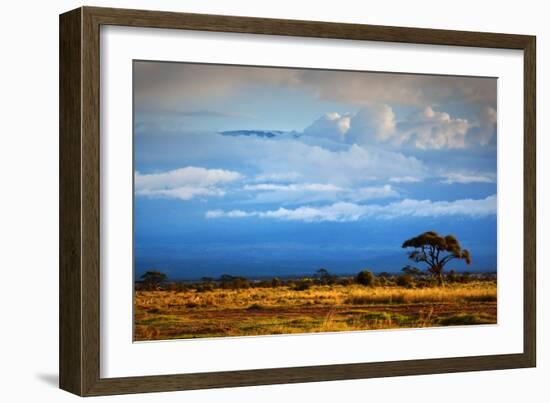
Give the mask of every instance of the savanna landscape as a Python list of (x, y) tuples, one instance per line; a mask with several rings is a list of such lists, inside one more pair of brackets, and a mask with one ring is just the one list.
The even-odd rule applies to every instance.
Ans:
[(368, 270), (361, 271), (355, 276), (334, 276), (326, 269), (319, 269), (310, 277), (280, 279), (276, 277), (270, 279), (254, 280), (226, 275), (216, 279), (205, 278), (198, 282), (170, 282), (162, 272), (148, 271), (136, 285), (135, 302), (135, 341), (207, 337), (264, 335), (321, 332), (326, 332), (489, 324), (495, 324), (497, 320), (497, 298), (496, 277), (495, 273), (443, 272), (442, 262), (469, 257), (453, 236), (441, 237), (431, 231), (404, 243), (403, 247), (414, 246), (408, 254), (412, 261), (429, 265), (426, 271), (408, 265), (399, 274), (381, 273), (375, 274)]
[(365, 70), (339, 70), (292, 65), (268, 66), (133, 60), (133, 202), (132, 206), (133, 228), (134, 341), (141, 341), (424, 328), (497, 324), (497, 78), (370, 71), (365, 59)]

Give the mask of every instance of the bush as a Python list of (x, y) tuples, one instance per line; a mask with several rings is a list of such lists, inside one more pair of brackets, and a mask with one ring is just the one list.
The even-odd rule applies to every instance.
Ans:
[(145, 272), (141, 277), (143, 289), (148, 290), (160, 290), (162, 285), (166, 282), (168, 278), (166, 274), (154, 269)]
[(397, 279), (396, 284), (401, 287), (410, 288), (412, 288), (415, 284), (414, 280), (412, 276), (408, 274), (402, 274), (397, 277)]
[(422, 277), (424, 278), (416, 279), (414, 283), (415, 287), (420, 288), (430, 288), (438, 286), (437, 281), (435, 278), (431, 277)]
[(462, 283), (467, 283), (471, 281), (472, 281), (472, 274), (469, 272), (463, 272), (460, 276), (459, 281)]
[(306, 278), (298, 281), (296, 283), (293, 289), (297, 291), (303, 291), (308, 290), (311, 286), (313, 282), (311, 279)]
[(348, 286), (352, 284), (353, 284), (353, 279), (348, 277), (344, 277), (338, 280), (338, 284), (342, 285), (343, 286)]
[(213, 283), (200, 283), (196, 285), (196, 291), (199, 292), (213, 291), (214, 289), (215, 288)]
[(454, 283), (458, 281), (459, 279), (459, 278), (456, 273), (455, 270), (450, 270), (446, 275), (446, 281), (450, 283)]
[(367, 270), (362, 270), (364, 271), (359, 272), (356, 277), (356, 282), (362, 285), (370, 287), (374, 286), (375, 282), (375, 277), (371, 271)]
[(418, 268), (407, 265), (402, 270), (403, 274), (409, 275), (415, 279), (423, 278), (428, 274), (418, 269)]
[(378, 277), (377, 281), (379, 286), (387, 286), (393, 284), (389, 277), (388, 277), (382, 276), (384, 277)]
[(171, 291), (180, 292), (184, 292), (188, 290), (189, 289), (188, 285), (182, 282), (173, 282), (168, 285), (168, 289)]
[(233, 276), (225, 274), (218, 279), (219, 284), (219, 288), (228, 289), (243, 289), (252, 287), (249, 280), (243, 277)]
[(265, 280), (260, 280), (260, 281), (253, 283), (251, 283), (251, 287), (260, 288), (267, 288), (271, 287), (271, 281)]

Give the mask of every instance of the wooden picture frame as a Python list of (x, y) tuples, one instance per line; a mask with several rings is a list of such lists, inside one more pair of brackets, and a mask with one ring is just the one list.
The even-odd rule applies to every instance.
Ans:
[[(366, 25), (211, 15), (83, 7), (60, 15), (60, 346), (60, 388), (81, 396), (102, 395), (320, 381), (532, 367), (536, 364), (536, 312), (535, 308), (536, 236), (536, 158), (535, 136), (536, 90), (536, 42), (534, 36)], [(523, 50), (524, 55), (524, 260), (523, 353), (497, 355), (283, 368), (116, 378), (100, 378), (99, 252), (100, 242), (100, 178), (99, 115), (100, 29), (102, 25), (161, 28), (359, 40)]]

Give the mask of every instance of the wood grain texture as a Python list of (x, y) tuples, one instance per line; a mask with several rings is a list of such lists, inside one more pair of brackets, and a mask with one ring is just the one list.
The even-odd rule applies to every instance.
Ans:
[(180, 29), (226, 32), (325, 38), (427, 44), (495, 48), (523, 49), (530, 36), (492, 33), (399, 27), (355, 24), (347, 24), (327, 22), (228, 16), (154, 11), (85, 7), (94, 17), (104, 25), (123, 25), (127, 26)]
[(81, 112), (82, 108), (80, 92), (81, 82), (81, 10), (75, 10), (60, 16), (60, 75), (59, 79), (60, 87), (59, 122), (60, 132), (59, 147), (60, 185), (59, 224), (60, 228), (59, 249), (60, 272), (59, 277), (59, 322), (60, 330), (59, 351), (60, 373), (59, 380), (61, 388), (76, 394), (81, 394), (82, 358), (81, 354), (83, 347), (81, 339), (82, 329), (81, 282), (82, 278), (81, 265), (81, 175)]
[(530, 37), (524, 49), (524, 356), (531, 366), (536, 366), (536, 41), (535, 37)]
[(100, 85), (99, 50), (100, 41), (99, 36), (99, 26), (89, 14), (87, 10), (83, 7), (82, 12), (82, 67), (82, 102), (84, 106), (82, 110), (82, 236), (82, 334), (83, 352), (82, 389), (86, 395), (93, 389), (100, 375), (100, 226), (100, 135), (99, 122), (100, 104), (99, 89)]
[[(536, 275), (536, 212), (535, 81), (535, 36), (469, 32), (272, 19), (83, 7), (60, 16), (60, 335), (60, 387), (75, 394), (85, 396), (285, 383), (307, 382), (378, 377), (531, 367), (536, 363), (535, 279)], [(100, 378), (100, 235), (99, 228), (100, 208), (99, 61), (99, 30), (101, 25), (113, 25), (327, 38), (511, 49), (524, 50), (524, 200), (524, 353), (516, 354), (354, 364), (333, 365), (120, 378)]]

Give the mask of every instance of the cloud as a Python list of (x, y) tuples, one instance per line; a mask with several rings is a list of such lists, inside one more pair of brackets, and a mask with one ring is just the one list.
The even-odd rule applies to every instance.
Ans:
[(446, 101), (475, 102), (496, 105), (496, 79), (489, 78), (425, 75), (366, 72), (334, 71), (311, 70), (305, 71), (294, 80), (294, 85), (313, 89), (316, 96), (325, 100), (363, 105), (392, 104), (414, 106), (420, 106), (428, 104), (439, 104)]
[(302, 132), (305, 135), (323, 137), (336, 140), (342, 140), (350, 127), (350, 118), (349, 114), (340, 115), (338, 112), (332, 112), (324, 115), (315, 121)]
[(187, 186), (182, 186), (177, 188), (169, 189), (156, 189), (158, 190), (143, 189), (136, 191), (136, 194), (140, 196), (151, 197), (157, 197), (174, 198), (184, 200), (189, 200), (195, 197), (200, 196), (224, 196), (226, 191), (216, 188), (206, 188)]
[[(382, 104), (362, 108), (354, 114), (340, 115), (336, 113), (326, 114), (303, 131), (305, 135), (322, 137), (351, 144), (384, 146), (395, 149), (401, 147), (425, 150), (432, 149), (461, 149), (470, 146), (487, 145), (494, 131), (495, 110), (491, 108), (485, 108), (479, 115), (478, 122), (472, 123), (466, 119), (453, 117), (448, 112), (435, 111), (431, 106), (427, 106), (399, 121), (390, 105)], [(474, 132), (469, 131), (474, 128)]]
[(390, 177), (410, 175), (421, 177), (425, 175), (425, 169), (421, 161), (413, 157), (407, 156), (401, 153), (382, 149), (375, 147), (365, 147), (355, 144), (336, 151), (314, 145), (307, 145), (298, 141), (274, 141), (270, 152), (257, 159), (256, 163), (262, 172), (283, 172), (289, 169), (300, 173), (305, 182), (320, 183), (329, 183), (345, 187), (375, 180), (384, 180)]
[(395, 183), (415, 183), (423, 181), (419, 178), (418, 178), (411, 176), (404, 176), (402, 177), (393, 177), (389, 178), (389, 181)]
[[(226, 136), (211, 132), (181, 132), (165, 134), (159, 141), (159, 136), (155, 134), (139, 136), (139, 143), (136, 147), (136, 160), (138, 164), (183, 164), (193, 166), (230, 166), (241, 172), (247, 172), (254, 182), (327, 183), (342, 187), (362, 186), (375, 181), (385, 181), (391, 177), (414, 176), (420, 178), (425, 177), (427, 171), (424, 165), (419, 159), (391, 150), (385, 150), (375, 146), (364, 146), (330, 142), (332, 147), (317, 145), (311, 137), (278, 136), (271, 138), (252, 136)], [(306, 137), (311, 141), (310, 145), (304, 141)]]
[(181, 116), (200, 117), (251, 117), (248, 115), (244, 115), (239, 113), (223, 111), (209, 110), (183, 110), (181, 111), (171, 111), (172, 114)]
[(483, 199), (464, 199), (452, 201), (438, 201), (405, 199), (401, 201), (384, 205), (363, 205), (346, 202), (340, 202), (320, 207), (304, 206), (294, 209), (280, 208), (276, 210), (256, 211), (230, 210), (232, 211), (212, 210), (206, 213), (206, 218), (240, 218), (251, 217), (266, 218), (292, 221), (319, 222), (323, 221), (332, 222), (348, 222), (361, 220), (369, 218), (378, 219), (393, 219), (405, 217), (426, 217), (461, 216), (477, 218), (496, 214), (496, 194)]
[(135, 114), (134, 128), (136, 133), (140, 134), (148, 130), (179, 131), (197, 121), (197, 118), (233, 118), (254, 119), (253, 115), (227, 111), (204, 109), (165, 109), (154, 106), (148, 109), (142, 110), (136, 109)]
[(489, 106), (485, 106), (478, 111), (477, 118), (477, 124), (475, 128), (471, 132), (470, 140), (475, 143), (482, 145), (488, 145), (492, 139), (496, 134), (497, 116), (497, 112), (494, 108)]
[(185, 105), (194, 104), (208, 98), (222, 99), (258, 85), (274, 88), (286, 88), (299, 89), (313, 95), (318, 99), (360, 105), (388, 104), (422, 106), (428, 104), (440, 104), (446, 101), (473, 102), (481, 103), (496, 107), (496, 79), (489, 78), (385, 73), (356, 71), (345, 71), (278, 68), (185, 63), (135, 62), (134, 67), (134, 77), (136, 102), (139, 107), (162, 105)]
[(477, 174), (451, 173), (447, 174), (443, 176), (444, 179), (440, 182), (447, 184), (456, 184), (456, 183), (460, 184), (483, 183), (494, 183), (497, 179), (491, 174)]
[(160, 120), (170, 118), (200, 117), (239, 118), (252, 118), (251, 115), (229, 111), (225, 111), (205, 109), (165, 109), (161, 108), (159, 109), (150, 109), (144, 112), (137, 111), (141, 119), (146, 118), (152, 120)]
[(446, 112), (435, 111), (428, 105), (422, 112), (418, 113), (399, 123), (398, 128), (397, 144), (401, 144), (408, 143), (419, 149), (447, 149), (466, 148), (466, 143), (465, 138), (471, 125), (467, 119), (453, 118)]
[(260, 203), (272, 203), (287, 204), (306, 203), (324, 201), (352, 201), (356, 202), (375, 199), (391, 198), (398, 197), (400, 194), (389, 185), (352, 188), (343, 188), (332, 184), (312, 183), (299, 183), (285, 184), (263, 183), (252, 185), (245, 185), (244, 190), (257, 193), (252, 201)]
[(189, 166), (165, 172), (148, 174), (135, 173), (135, 193), (140, 196), (177, 198), (184, 200), (188, 200), (198, 196), (222, 196), (226, 193), (219, 186), (242, 178), (242, 175), (237, 172), (220, 169), (208, 169), (200, 167)]
[(286, 185), (267, 183), (262, 184), (250, 185), (245, 185), (244, 190), (265, 191), (286, 191), (290, 192), (299, 191), (330, 192), (338, 192), (342, 191), (342, 188), (331, 184), (290, 184)]
[(378, 143), (384, 143), (391, 139), (396, 129), (396, 118), (392, 109), (389, 105), (383, 104), (381, 105), (374, 105), (367, 108), (360, 109), (353, 117), (351, 121), (350, 129), (346, 136), (346, 141), (359, 144)]
[[(249, 118), (246, 103), (231, 103), (224, 100), (245, 98), (252, 101), (259, 88), (264, 92), (281, 89), (297, 92), (316, 99), (342, 103), (359, 109), (354, 113), (329, 112), (316, 120), (304, 129), (303, 135), (361, 145), (373, 144), (397, 147), (411, 147), (421, 149), (457, 149), (489, 144), (496, 130), (496, 79), (490, 78), (421, 75), (350, 71), (339, 71), (181, 63), (135, 62), (135, 109), (139, 112), (136, 121), (136, 132), (141, 133), (149, 129), (164, 128), (181, 131), (190, 126), (184, 120), (196, 117), (230, 117)], [(467, 118), (453, 116), (440, 108), (450, 102), (457, 110), (476, 108)], [(234, 111), (215, 110), (211, 107), (221, 102), (244, 110)], [(403, 113), (403, 107), (419, 111), (404, 117), (397, 116)], [(170, 113), (163, 118), (161, 113)]]
[(343, 197), (349, 200), (358, 202), (363, 201), (374, 199), (378, 199), (399, 197), (399, 193), (393, 189), (391, 185), (385, 185), (379, 186), (364, 187), (357, 189), (349, 190), (348, 197)]
[(280, 182), (291, 182), (296, 180), (300, 178), (300, 174), (296, 172), (281, 172), (279, 173), (269, 173), (256, 175), (253, 180), (256, 182), (263, 182), (267, 181)]
[(294, 70), (278, 68), (253, 68), (242, 66), (171, 62), (173, 63), (143, 61), (134, 63), (134, 79), (135, 101), (138, 109), (159, 108), (157, 107), (168, 108), (175, 106), (196, 106), (201, 100), (213, 97), (220, 99), (228, 98), (237, 91), (249, 88), (258, 83), (272, 87), (291, 86), (296, 80), (298, 70)]

